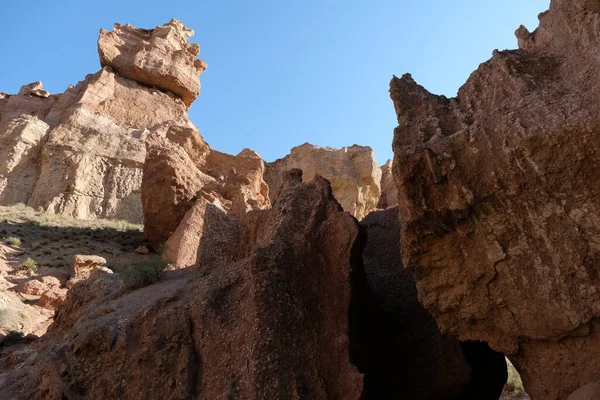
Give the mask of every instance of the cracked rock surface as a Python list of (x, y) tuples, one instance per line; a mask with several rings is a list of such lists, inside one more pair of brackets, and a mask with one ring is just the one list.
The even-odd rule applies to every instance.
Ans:
[(550, 10), (540, 15), (540, 27), (530, 34), (525, 27), (518, 28), (519, 50), (497, 52), (474, 72), (454, 98), (432, 95), (407, 75), (392, 80), (390, 91), (398, 117), (393, 146), (395, 154), (393, 172), (398, 191), (404, 264), (414, 273), (421, 303), (434, 315), (442, 331), (466, 340), (485, 341), (494, 349), (506, 353), (522, 375), (527, 390), (533, 399), (562, 400), (579, 387), (600, 379), (600, 198), (600, 181), (597, 167), (600, 163), (600, 94), (596, 84), (600, 78), (600, 8), (594, 0), (552, 0)]

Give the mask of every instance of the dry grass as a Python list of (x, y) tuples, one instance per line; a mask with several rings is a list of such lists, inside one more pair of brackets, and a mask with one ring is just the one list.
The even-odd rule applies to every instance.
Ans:
[(36, 211), (21, 203), (13, 206), (0, 206), (0, 221), (25, 222), (34, 222), (41, 226), (54, 227), (89, 228), (90, 229), (110, 229), (123, 232), (128, 231), (142, 231), (143, 226), (122, 220), (100, 219), (78, 219), (73, 217)]

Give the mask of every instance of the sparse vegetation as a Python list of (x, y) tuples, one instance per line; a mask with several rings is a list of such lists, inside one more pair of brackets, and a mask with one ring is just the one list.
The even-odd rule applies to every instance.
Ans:
[(19, 270), (23, 271), (31, 275), (36, 273), (38, 269), (38, 263), (34, 260), (32, 258), (28, 258), (19, 266)]
[(31, 249), (34, 250), (39, 248), (43, 245), (39, 242), (34, 242), (33, 244), (32, 242)]
[(156, 282), (159, 281), (168, 263), (164, 259), (159, 256), (156, 256), (150, 260), (136, 263), (134, 264), (117, 266), (113, 269), (120, 274), (124, 282), (126, 288), (132, 290), (144, 287)]
[[(79, 219), (67, 216), (42, 212), (38, 212), (22, 204), (18, 204), (13, 206), (4, 206), (0, 207), (0, 218), (4, 220), (33, 224), (32, 226), (38, 225), (43, 226), (73, 228), (88, 228), (92, 230), (96, 230), (98, 234), (102, 235), (105, 233), (100, 230), (114, 230), (122, 232), (131, 231), (142, 232), (142, 226), (127, 221), (119, 220), (97, 219)], [(76, 229), (69, 229), (66, 233), (69, 237), (77, 234)]]
[(22, 242), (20, 238), (13, 236), (11, 236), (7, 238), (6, 237), (5, 241), (7, 244), (13, 247), (20, 247)]

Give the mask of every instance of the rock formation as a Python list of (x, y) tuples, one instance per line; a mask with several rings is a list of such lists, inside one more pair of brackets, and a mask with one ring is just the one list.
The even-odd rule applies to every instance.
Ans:
[(280, 187), (286, 172), (294, 168), (300, 168), (304, 173), (304, 180), (308, 181), (318, 174), (329, 180), (332, 186), (334, 195), (345, 211), (350, 213), (360, 220), (376, 208), (381, 191), (380, 189), (381, 171), (377, 164), (373, 151), (368, 147), (355, 145), (337, 150), (329, 148), (323, 148), (307, 143), (293, 148), (288, 156), (266, 165), (265, 180), (269, 187), (271, 201), (275, 202), (278, 198)]
[(379, 209), (385, 209), (397, 206), (397, 189), (394, 180), (392, 172), (392, 160), (388, 160), (385, 164), (381, 166), (381, 183), (380, 185), (381, 189), (381, 193), (377, 207)]
[[(301, 173), (292, 173), (285, 185), (274, 208), (247, 212), (237, 216), (227, 215), (214, 205), (208, 207), (198, 270), (171, 271), (160, 283), (129, 293), (123, 293), (123, 285), (117, 274), (83, 280), (71, 289), (48, 334), (33, 345), (34, 353), (14, 352), (1, 365), (11, 371), (0, 375), (4, 395), (13, 399), (47, 398), (202, 399), (359, 399), (362, 386), (362, 375), (350, 364), (348, 331), (352, 273), (362, 268), (360, 254), (363, 241), (357, 222), (340, 208), (327, 181), (319, 177), (308, 183), (301, 183)], [(240, 246), (233, 246), (223, 237), (236, 237)]]
[(180, 21), (173, 19), (168, 24), (149, 30), (136, 28), (130, 25), (115, 24), (113, 31), (101, 30), (98, 47), (102, 67), (111, 67), (120, 75), (150, 87), (155, 87), (163, 91), (169, 91), (180, 97), (188, 108), (200, 93), (200, 75), (207, 67), (205, 63), (197, 58), (201, 48), (196, 44), (187, 44), (188, 40), (194, 35), (194, 31), (184, 26)]
[(540, 27), (531, 34), (523, 26), (517, 31), (519, 50), (496, 52), (473, 73), (454, 99), (433, 95), (414, 82), (410, 75), (392, 79), (390, 91), (398, 117), (393, 146), (395, 155), (393, 173), (397, 185), (402, 227), (403, 262), (416, 278), (420, 302), (431, 311), (442, 331), (466, 340), (487, 342), (493, 349), (506, 353), (522, 376), (526, 389), (533, 399), (553, 400), (564, 399), (577, 388), (600, 379), (600, 245), (600, 183), (596, 166), (600, 164), (600, 92), (593, 83), (600, 79), (599, 41), (600, 7), (591, 0), (553, 0), (549, 11), (540, 15)]
[(157, 251), (165, 244), (167, 257), (179, 267), (187, 267), (195, 264), (203, 229), (205, 208), (209, 204), (213, 204), (230, 213), (237, 214), (256, 209), (264, 209), (269, 207), (269, 189), (263, 179), (264, 163), (258, 154), (246, 149), (236, 156), (225, 154), (212, 149), (205, 142), (197, 130), (185, 127), (171, 126), (162, 126), (151, 132), (147, 144), (147, 153), (142, 184), (142, 199), (144, 211), (144, 230), (147, 238)]
[(180, 126), (193, 127), (187, 116), (186, 109), (199, 93), (199, 76), (206, 65), (196, 58), (200, 47), (186, 44), (193, 32), (174, 19), (169, 24), (146, 31), (116, 24), (114, 32), (101, 31), (99, 48), (103, 69), (60, 95), (50, 95), (37, 83), (24, 86), (16, 96), (3, 95), (0, 99), (0, 157), (0, 200), (0, 204), (26, 203), (37, 209), (80, 217), (125, 219), (134, 222), (142, 222), (140, 190), (145, 152), (145, 140), (148, 129), (166, 122)]

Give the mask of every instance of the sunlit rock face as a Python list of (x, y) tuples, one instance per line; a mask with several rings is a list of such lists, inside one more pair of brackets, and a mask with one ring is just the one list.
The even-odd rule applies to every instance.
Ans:
[(294, 168), (302, 169), (304, 175), (304, 179), (308, 181), (318, 174), (330, 181), (335, 197), (345, 210), (360, 220), (377, 207), (381, 191), (380, 187), (381, 171), (377, 164), (374, 153), (370, 147), (355, 145), (338, 150), (330, 148), (323, 148), (307, 143), (292, 149), (289, 155), (266, 165), (265, 180), (269, 187), (271, 202), (277, 201), (282, 180), (286, 172)]
[(169, 23), (150, 30), (136, 28), (130, 25), (115, 24), (113, 31), (101, 30), (98, 43), (101, 65), (111, 67), (122, 76), (133, 80), (149, 87), (155, 87), (164, 91), (169, 91), (180, 97), (188, 108), (200, 93), (200, 74), (207, 68), (206, 63), (197, 58), (200, 50), (198, 44), (189, 44), (188, 40), (194, 35), (194, 31), (185, 27), (180, 21), (172, 19)]
[(145, 140), (153, 127), (165, 124), (195, 129), (188, 118), (187, 109), (200, 92), (199, 76), (207, 65), (197, 58), (199, 47), (186, 42), (194, 33), (175, 19), (167, 24), (152, 30), (137, 29), (129, 25), (116, 24), (113, 32), (101, 31), (98, 46), (103, 69), (85, 78), (82, 82), (59, 95), (50, 95), (38, 81), (22, 87), (18, 95), (1, 94), (0, 99), (0, 151), (7, 154), (0, 159), (0, 204), (7, 205), (21, 202), (40, 210), (86, 218), (116, 218), (141, 223), (143, 219), (140, 187), (146, 151)]
[(480, 65), (454, 98), (432, 95), (407, 75), (392, 80), (390, 90), (399, 121), (394, 136), (394, 177), (398, 190), (404, 264), (414, 273), (421, 303), (433, 314), (443, 332), (456, 335), (462, 340), (484, 341), (508, 355), (518, 369), (532, 398), (548, 400), (564, 399), (577, 388), (600, 379), (600, 274), (600, 181), (597, 167), (600, 163), (600, 92), (595, 84), (600, 78), (599, 8), (597, 2), (586, 0), (553, 0), (549, 11), (540, 15), (540, 27), (530, 34), (523, 26), (517, 31), (519, 50), (496, 52), (490, 60)]

